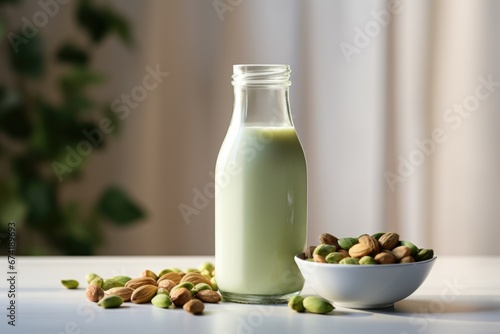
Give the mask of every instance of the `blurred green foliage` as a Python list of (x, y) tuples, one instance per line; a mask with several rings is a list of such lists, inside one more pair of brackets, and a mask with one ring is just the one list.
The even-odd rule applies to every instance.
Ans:
[[(104, 191), (90, 209), (77, 202), (64, 203), (61, 199), (61, 192), (64, 186), (80, 177), (87, 156), (83, 156), (78, 164), (70, 167), (71, 173), (64, 174), (64, 179), (57, 175), (53, 165), (55, 161), (64, 163), (68, 146), (74, 149), (85, 139), (83, 132), (97, 129), (99, 120), (110, 118), (117, 129), (119, 123), (110, 108), (110, 104), (98, 101), (86, 93), (89, 87), (103, 84), (105, 79), (103, 74), (92, 70), (92, 53), (106, 37), (115, 34), (125, 44), (131, 44), (130, 28), (126, 20), (109, 6), (97, 4), (89, 0), (80, 0), (74, 7), (76, 24), (88, 38), (89, 43), (85, 46), (71, 39), (62, 43), (54, 54), (49, 55), (44, 51), (43, 27), (39, 27), (38, 32), (27, 36), (26, 31), (11, 32), (4, 17), (0, 15), (0, 46), (5, 49), (0, 53), (7, 55), (10, 74), (0, 76), (0, 236), (0, 252), (6, 252), (5, 239), (8, 223), (15, 220), (17, 228), (17, 255), (40, 254), (90, 255), (95, 253), (97, 248), (102, 242), (102, 222), (109, 222), (119, 226), (127, 226), (140, 220), (146, 214), (121, 188), (112, 185)], [(48, 100), (41, 91), (49, 62), (60, 67), (57, 90), (61, 100), (57, 103)], [(6, 6), (17, 6), (17, 0), (0, 0), (0, 11)], [(101, 149), (110, 137), (104, 136), (92, 150)], [(12, 80), (8, 82), (1, 82), (7, 77)]]

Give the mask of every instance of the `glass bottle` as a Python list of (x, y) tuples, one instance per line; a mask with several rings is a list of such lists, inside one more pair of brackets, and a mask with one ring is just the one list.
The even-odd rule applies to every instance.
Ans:
[(216, 247), (216, 271), (217, 283), (224, 300), (245, 303), (283, 303), (302, 289), (304, 281), (294, 261), (294, 255), (304, 251), (306, 243), (307, 217), (307, 174), (305, 157), (294, 127), (289, 105), (290, 67), (286, 65), (233, 65), (234, 106), (231, 121), (217, 159), (216, 168), (215, 213)]

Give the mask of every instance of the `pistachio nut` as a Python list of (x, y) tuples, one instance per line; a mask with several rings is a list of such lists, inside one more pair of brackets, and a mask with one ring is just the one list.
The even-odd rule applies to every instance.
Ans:
[(194, 288), (194, 284), (186, 281), (186, 282), (179, 283), (179, 284), (172, 288), (171, 292), (177, 289), (181, 288), (185, 288), (190, 291), (191, 290)]
[(75, 289), (79, 286), (79, 282), (77, 280), (71, 279), (67, 279), (69, 280), (61, 280), (61, 284), (68, 289)]
[(332, 245), (324, 244), (319, 244), (315, 249), (313, 253), (313, 257), (316, 263), (317, 262), (326, 263), (325, 257), (336, 250), (336, 247)]
[(171, 299), (170, 298), (167, 294), (157, 294), (156, 296), (151, 299), (151, 303), (155, 306), (161, 308), (168, 308), (172, 303)]
[(214, 291), (218, 291), (218, 287), (215, 276), (213, 276), (210, 280), (212, 288)]
[(304, 308), (309, 312), (314, 313), (321, 314), (325, 314), (330, 312), (334, 310), (334, 306), (328, 301), (326, 299), (316, 296), (309, 296), (304, 298), (303, 303)]
[(169, 295), (169, 291), (168, 289), (159, 287), (156, 293), (157, 295), (160, 294), (164, 294)]
[(339, 264), (350, 265), (358, 265), (359, 263), (359, 258), (347, 257), (343, 259), (339, 262)]
[(101, 277), (97, 277), (93, 279), (90, 283), (90, 285), (93, 285), (98, 286), (102, 288), (104, 283), (104, 281)]
[(198, 291), (208, 290), (212, 290), (212, 289), (211, 285), (204, 283), (199, 283), (197, 284), (196, 284), (194, 288)]
[(163, 276), (163, 275), (167, 273), (172, 272), (172, 270), (168, 268), (162, 270), (158, 273), (157, 277), (159, 278)]
[(362, 265), (368, 265), (377, 264), (377, 263), (373, 257), (369, 256), (364, 256), (359, 260), (359, 264)]
[(86, 279), (87, 284), (90, 284), (92, 280), (94, 280), (96, 278), (100, 278), (100, 276), (94, 273), (90, 273), (85, 276), (85, 281)]
[(98, 303), (98, 305), (104, 308), (116, 308), (120, 306), (123, 302), (123, 300), (121, 297), (113, 295), (112, 295), (102, 298)]
[(291, 297), (288, 303), (288, 306), (292, 309), (298, 312), (304, 312), (305, 310), (303, 303), (304, 298), (303, 297), (299, 295), (294, 295), (296, 296)]
[(112, 288), (119, 287), (124, 287), (124, 283), (121, 282), (113, 279), (108, 279), (104, 280), (102, 288), (106, 291)]
[(339, 263), (343, 258), (348, 257), (348, 254), (346, 254), (342, 252), (332, 252), (325, 257), (326, 262), (331, 263)]
[(338, 243), (343, 249), (348, 251), (350, 248), (356, 244), (360, 243), (359, 242), (357, 238), (347, 237), (346, 238), (342, 238), (338, 239)]
[(123, 286), (129, 281), (133, 278), (130, 278), (132, 277), (121, 275), (117, 276), (114, 276), (112, 279), (116, 281), (120, 282), (124, 285)]
[(208, 270), (209, 273), (213, 272), (215, 270), (215, 266), (210, 262), (204, 262), (204, 263), (200, 265), (198, 269), (199, 269), (200, 272), (203, 272), (204, 270)]
[(430, 259), (434, 256), (434, 252), (433, 249), (421, 249), (415, 257), (415, 261), (418, 262)]

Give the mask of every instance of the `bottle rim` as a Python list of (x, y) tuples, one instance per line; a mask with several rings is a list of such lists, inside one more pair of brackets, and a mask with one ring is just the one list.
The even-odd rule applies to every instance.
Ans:
[(286, 64), (239, 64), (233, 65), (232, 86), (291, 86), (291, 81), (289, 80), (291, 71), (290, 66)]

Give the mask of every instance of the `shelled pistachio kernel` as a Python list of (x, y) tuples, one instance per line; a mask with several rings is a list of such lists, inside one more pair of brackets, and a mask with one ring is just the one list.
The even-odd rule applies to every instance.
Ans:
[(330, 302), (323, 298), (316, 296), (309, 296), (305, 298), (304, 297), (303, 304), (304, 307), (308, 312), (320, 314), (325, 314), (330, 312), (335, 309), (333, 305)]
[(342, 252), (332, 252), (325, 257), (326, 262), (331, 263), (338, 263), (343, 259), (349, 256)]
[(195, 289), (199, 292), (199, 291), (208, 290), (212, 290), (212, 288), (209, 284), (205, 283), (199, 283), (195, 285), (194, 288)]
[(369, 256), (365, 256), (360, 259), (359, 260), (359, 264), (362, 265), (368, 265), (377, 264), (377, 263), (373, 257)]
[(335, 246), (327, 244), (319, 244), (315, 249), (313, 253), (313, 258), (315, 262), (326, 263), (325, 257), (329, 254), (333, 252), (335, 252), (336, 248)]
[(68, 289), (74, 289), (78, 288), (79, 284), (80, 283), (76, 280), (72, 279), (67, 279), (69, 280), (61, 280), (61, 284)]
[(344, 258), (339, 262), (339, 264), (348, 265), (358, 265), (360, 259), (356, 258), (348, 257)]
[(102, 286), (103, 290), (108, 290), (112, 288), (120, 287), (124, 287), (125, 284), (119, 281), (112, 279), (105, 279)]
[(91, 280), (93, 280), (97, 278), (101, 278), (102, 279), (100, 276), (94, 273), (90, 273), (85, 276), (85, 279), (88, 285), (89, 284), (93, 281)]
[(210, 280), (212, 287), (212, 288), (214, 291), (218, 291), (218, 286), (216, 281), (216, 277), (214, 275)]
[(104, 281), (101, 277), (97, 277), (95, 278), (88, 284), (93, 285), (94, 285), (102, 288), (104, 283)]
[(167, 294), (157, 294), (156, 296), (152, 298), (151, 303), (155, 306), (161, 308), (168, 308), (171, 304), (172, 306), (172, 302), (170, 298)]
[(100, 300), (99, 301), (97, 304), (102, 307), (105, 308), (114, 308), (118, 307), (123, 303), (123, 299), (121, 297), (114, 295), (109, 295), (111, 296), (106, 296)]
[(288, 303), (288, 306), (292, 309), (298, 312), (304, 312), (305, 310), (303, 303), (304, 298), (303, 297), (299, 295), (294, 295), (296, 296), (291, 297)]
[(132, 279), (131, 277), (122, 275), (118, 275), (120, 276), (116, 276), (112, 277), (113, 280), (123, 283), (123, 286), (129, 281)]

